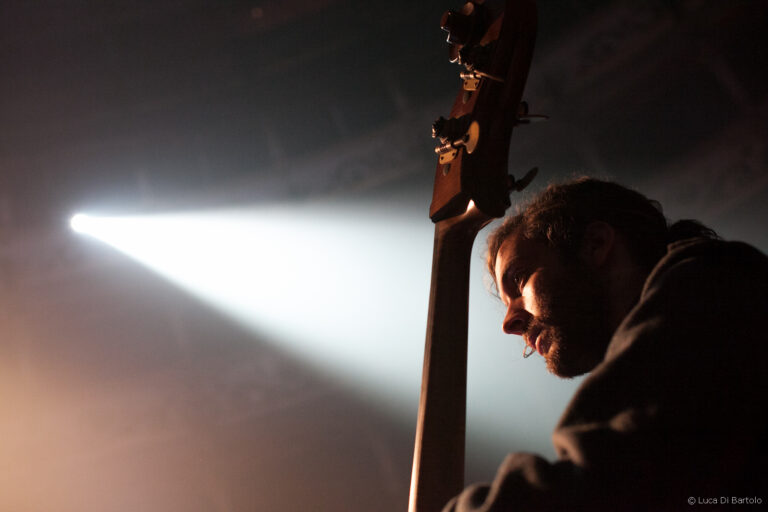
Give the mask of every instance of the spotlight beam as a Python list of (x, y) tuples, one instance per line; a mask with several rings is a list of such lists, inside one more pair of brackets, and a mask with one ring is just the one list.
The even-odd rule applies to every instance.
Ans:
[[(419, 207), (396, 210), (388, 204), (318, 204), (125, 217), (103, 217), (77, 213), (70, 221), (71, 229), (107, 243), (246, 326), (274, 341), (293, 355), (340, 379), (392, 409), (410, 423), (417, 404), (426, 320), (433, 227)], [(520, 342), (501, 334), (499, 327), (503, 312), (481, 283), (482, 247), (475, 256), (471, 290), (468, 407), (468, 434), (502, 443), (523, 442), (540, 452), (552, 451), (547, 434), (528, 428), (528, 422), (553, 425), (576, 384), (555, 382), (537, 363), (522, 363)], [(517, 389), (513, 400), (496, 389)]]

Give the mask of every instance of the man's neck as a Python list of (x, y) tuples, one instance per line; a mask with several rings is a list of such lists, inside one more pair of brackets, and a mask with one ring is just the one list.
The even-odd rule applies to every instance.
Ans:
[(629, 312), (637, 303), (648, 275), (648, 273), (635, 263), (622, 239), (616, 242), (607, 269), (607, 289), (609, 296), (609, 318), (612, 331), (615, 331)]

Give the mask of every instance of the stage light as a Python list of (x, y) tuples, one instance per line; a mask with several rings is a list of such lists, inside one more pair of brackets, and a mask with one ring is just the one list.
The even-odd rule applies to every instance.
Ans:
[(88, 227), (88, 223), (90, 218), (87, 214), (79, 213), (72, 216), (70, 220), (70, 227), (75, 231), (79, 233), (87, 233)]
[[(116, 248), (296, 356), (347, 383), (393, 410), (409, 413), (402, 420), (412, 424), (420, 384), (434, 227), (420, 206), (409, 206), (408, 201), (390, 201), (380, 204), (310, 204), (139, 216), (101, 217), (78, 214), (71, 219), (72, 229), (96, 238)], [(508, 442), (510, 436), (525, 437), (546, 453), (549, 439), (528, 427), (529, 423), (554, 424), (574, 383), (558, 388), (541, 364), (522, 362), (519, 340), (501, 334), (502, 308), (481, 283), (483, 243), (478, 243), (474, 254), (471, 293), (468, 408), (470, 418), (469, 431), (483, 438)], [(498, 393), (498, 389), (521, 390), (521, 385), (533, 392)]]

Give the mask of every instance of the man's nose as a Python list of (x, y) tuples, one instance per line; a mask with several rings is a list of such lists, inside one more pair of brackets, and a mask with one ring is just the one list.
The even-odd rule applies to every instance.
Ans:
[(511, 302), (507, 309), (507, 312), (503, 321), (502, 330), (507, 334), (521, 335), (525, 332), (532, 317), (530, 313), (523, 308), (520, 299)]

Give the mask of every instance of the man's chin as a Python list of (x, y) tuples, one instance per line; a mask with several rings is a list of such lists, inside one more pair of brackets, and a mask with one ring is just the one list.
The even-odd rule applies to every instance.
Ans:
[(559, 346), (552, 346), (549, 352), (545, 357), (547, 370), (551, 373), (560, 378), (569, 379), (583, 375), (591, 371), (600, 361), (587, 361), (582, 358), (570, 358), (561, 350)]
[(546, 365), (549, 372), (560, 378), (567, 379), (574, 378), (589, 372), (589, 370), (580, 370), (568, 367), (568, 366), (554, 364), (548, 359)]

